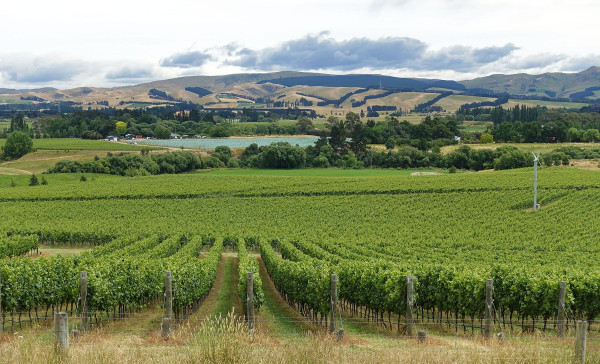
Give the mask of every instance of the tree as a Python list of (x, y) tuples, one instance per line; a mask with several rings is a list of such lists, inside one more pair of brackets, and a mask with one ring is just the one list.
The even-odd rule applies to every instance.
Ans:
[(127, 125), (125, 122), (119, 121), (117, 121), (115, 127), (116, 125), (116, 133), (121, 136), (125, 134), (127, 129)]
[(506, 121), (501, 123), (493, 129), (493, 135), (495, 140), (502, 142), (507, 142), (514, 141), (519, 138), (516, 131), (514, 128), (514, 124)]
[(37, 176), (34, 174), (32, 174), (30, 178), (29, 185), (30, 186), (35, 186), (39, 185), (39, 182)]
[(212, 156), (221, 160), (224, 164), (228, 163), (232, 156), (232, 154), (231, 149), (227, 146), (217, 146)]
[(154, 130), (154, 136), (159, 139), (170, 139), (171, 133), (171, 131), (166, 127), (162, 125), (157, 125)]
[(32, 151), (33, 149), (33, 142), (27, 133), (18, 131), (16, 131), (9, 134), (6, 141), (4, 148), (3, 146), (4, 155), (11, 159), (17, 159)]
[(385, 145), (386, 149), (389, 150), (394, 149), (396, 145), (395, 137), (391, 136), (386, 140)]
[(18, 112), (12, 117), (10, 125), (10, 130), (13, 131), (18, 131), (25, 130), (28, 128), (27, 127), (24, 121), (24, 117), (22, 113)]
[(259, 156), (261, 160), (261, 168), (284, 168), (288, 169), (305, 167), (306, 159), (306, 153), (302, 147), (294, 147), (285, 142), (284, 142), (270, 144), (272, 145), (261, 147), (262, 151)]
[(331, 126), (330, 134), (329, 143), (333, 149), (337, 152), (344, 150), (346, 146), (346, 133), (345, 128), (343, 123), (337, 123)]
[(485, 133), (481, 135), (479, 143), (483, 144), (493, 143), (493, 137), (491, 134)]
[(362, 123), (359, 121), (354, 124), (350, 137), (351, 136), (350, 148), (354, 153), (362, 158), (362, 156), (365, 152), (367, 147), (368, 142), (367, 137), (367, 130)]
[(346, 115), (345, 122), (345, 126), (348, 132), (351, 133), (354, 129), (355, 125), (359, 124), (361, 123), (359, 114), (352, 112), (348, 112)]
[(296, 126), (298, 130), (301, 134), (305, 134), (314, 129), (314, 127), (311, 120), (305, 117), (301, 117), (296, 123)]
[(578, 129), (574, 127), (572, 127), (567, 130), (567, 141), (572, 142), (576, 142), (580, 141), (583, 135), (583, 132)]
[(593, 143), (600, 140), (600, 131), (597, 129), (589, 129), (584, 132), (582, 139), (584, 141)]

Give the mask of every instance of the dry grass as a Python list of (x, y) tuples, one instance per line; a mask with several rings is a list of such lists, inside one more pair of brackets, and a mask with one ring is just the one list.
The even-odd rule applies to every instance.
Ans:
[(474, 96), (458, 95), (453, 95), (443, 98), (434, 104), (441, 107), (448, 112), (453, 112), (459, 109), (461, 105), (470, 103), (486, 101), (494, 101), (496, 98), (478, 97)]
[[(494, 149), (505, 146), (513, 146), (528, 152), (536, 152), (546, 153), (562, 147), (576, 147), (586, 149), (595, 149), (600, 148), (600, 143), (493, 143), (489, 144), (473, 144), (467, 145), (472, 149)], [(447, 154), (459, 148), (461, 145), (449, 145), (441, 148), (442, 154)]]
[(88, 250), (92, 249), (92, 247), (58, 247), (52, 246), (40, 245), (38, 250), (40, 254), (36, 255), (32, 255), (31, 258), (34, 259), (42, 257), (46, 257), (60, 255), (69, 256), (78, 255)]
[(29, 154), (19, 159), (2, 163), (1, 167), (7, 169), (7, 174), (12, 174), (10, 169), (12, 169), (22, 173), (41, 173), (53, 167), (59, 160), (72, 160), (82, 162), (92, 161), (96, 155), (103, 157), (106, 152), (96, 151), (85, 151), (81, 150), (75, 151), (55, 151), (41, 150)]
[(379, 105), (396, 106), (403, 109), (413, 109), (417, 105), (428, 101), (440, 95), (436, 93), (403, 92), (398, 92), (385, 97), (376, 99), (368, 99), (366, 105), (368, 106)]
[[(272, 363), (456, 363), (504, 363), (508, 362), (529, 363), (561, 363), (570, 362), (574, 353), (572, 340), (506, 340), (503, 344), (495, 340), (430, 337), (424, 344), (418, 344), (416, 339), (402, 339), (382, 338), (375, 342), (339, 342), (327, 334), (307, 335), (302, 341), (280, 341), (259, 332), (249, 335), (244, 324), (231, 315), (222, 321), (206, 320), (199, 329), (180, 328), (167, 341), (155, 335), (146, 340), (129, 339), (125, 337), (114, 338), (98, 333), (92, 333), (71, 341), (67, 360), (71, 363)], [(67, 361), (55, 353), (53, 344), (49, 339), (8, 337), (0, 335), (0, 356), (5, 363), (60, 363)], [(599, 362), (598, 345), (588, 343), (588, 362)]]

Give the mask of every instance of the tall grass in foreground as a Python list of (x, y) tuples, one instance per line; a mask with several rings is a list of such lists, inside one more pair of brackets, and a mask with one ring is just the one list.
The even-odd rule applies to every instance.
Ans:
[[(350, 338), (341, 343), (326, 334), (309, 334), (305, 340), (277, 339), (258, 333), (249, 336), (244, 322), (231, 314), (222, 319), (207, 319), (198, 327), (184, 325), (176, 329), (170, 339), (164, 341), (158, 333), (143, 338), (134, 334), (113, 333), (105, 331), (87, 334), (71, 342), (68, 358), (63, 358), (56, 354), (48, 333), (30, 338), (20, 338), (16, 335), (0, 335), (0, 357), (3, 363), (222, 363), (430, 363), (503, 363), (508, 362), (531, 363), (563, 363), (572, 361), (573, 349), (572, 340), (537, 340), (533, 338), (521, 340), (508, 340), (504, 343), (499, 343), (495, 340), (486, 341), (482, 338), (476, 339), (457, 339), (446, 337), (431, 337), (427, 343), (419, 344), (414, 340), (379, 337)], [(598, 362), (600, 358), (598, 347), (588, 347), (588, 362)]]

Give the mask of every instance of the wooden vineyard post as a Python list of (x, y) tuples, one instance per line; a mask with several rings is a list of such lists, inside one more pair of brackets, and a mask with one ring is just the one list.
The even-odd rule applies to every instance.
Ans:
[(585, 363), (587, 327), (588, 323), (584, 320), (576, 320), (576, 337), (575, 352), (575, 356), (576, 362), (581, 363)]
[(331, 274), (330, 287), (330, 312), (331, 314), (329, 331), (332, 333), (335, 333), (337, 329), (337, 324), (336, 320), (337, 310), (338, 298), (337, 294), (338, 278), (335, 273)]
[(407, 328), (407, 336), (412, 337), (414, 334), (414, 319), (413, 315), (414, 295), (414, 276), (407, 276), (407, 310), (406, 314)]
[(166, 271), (165, 274), (165, 315), (162, 320), (162, 337), (165, 338), (169, 336), (171, 332), (172, 324), (172, 318), (173, 314), (172, 309), (172, 276), (171, 271)]
[(492, 316), (493, 294), (493, 279), (486, 279), (486, 298), (485, 315), (484, 332), (484, 336), (488, 339), (491, 335), (491, 326)]
[(253, 272), (247, 272), (247, 309), (248, 329), (251, 333), (255, 328), (255, 323), (254, 300), (254, 283)]
[(80, 300), (81, 314), (81, 331), (84, 332), (88, 331), (88, 322), (87, 299), (87, 271), (80, 271), (80, 296), (81, 302)]
[(564, 338), (565, 318), (565, 311), (566, 289), (566, 281), (559, 281), (559, 298), (558, 307), (557, 338)]
[(584, 320), (576, 320), (576, 333), (575, 356), (575, 361), (578, 363), (585, 363), (586, 345), (586, 339), (588, 322)]
[(67, 354), (69, 347), (69, 342), (68, 319), (68, 314), (65, 312), (54, 312), (54, 322), (55, 344), (57, 352), (61, 354)]

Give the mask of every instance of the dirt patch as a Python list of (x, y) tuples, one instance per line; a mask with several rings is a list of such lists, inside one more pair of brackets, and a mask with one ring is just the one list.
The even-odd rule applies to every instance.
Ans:
[(588, 170), (600, 170), (600, 159), (572, 159), (574, 160), (570, 160), (570, 166), (576, 168)]
[(438, 172), (412, 172), (411, 175), (412, 176), (432, 175), (442, 175), (442, 173)]

